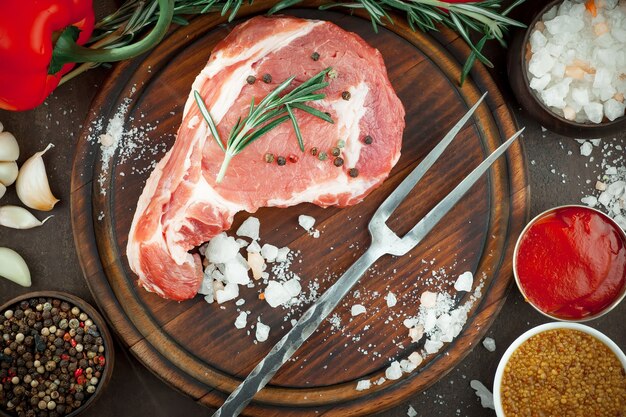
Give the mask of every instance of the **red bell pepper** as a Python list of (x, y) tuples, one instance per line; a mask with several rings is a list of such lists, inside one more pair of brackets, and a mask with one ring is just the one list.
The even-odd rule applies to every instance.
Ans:
[(173, 16), (174, 0), (158, 0), (160, 10), (158, 19), (153, 30), (143, 39), (134, 44), (115, 49), (92, 49), (81, 46), (89, 40), (94, 27), (94, 14), (91, 0), (0, 0), (0, 108), (10, 110), (28, 110), (40, 105), (59, 83), (62, 76), (71, 70), (76, 62), (113, 62), (131, 58), (145, 52), (161, 40), (166, 33)]

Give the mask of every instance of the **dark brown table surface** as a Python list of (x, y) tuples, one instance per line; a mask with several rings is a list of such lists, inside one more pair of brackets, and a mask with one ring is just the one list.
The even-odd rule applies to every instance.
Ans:
[[(10, 247), (23, 255), (30, 267), (33, 279), (33, 286), (28, 290), (0, 278), (0, 304), (13, 297), (31, 290), (60, 290), (70, 292), (94, 303), (79, 266), (70, 223), (70, 177), (75, 141), (92, 99), (109, 71), (101, 68), (87, 73), (56, 90), (46, 103), (35, 110), (19, 113), (0, 111), (0, 122), (19, 139), (21, 150), (20, 163), (35, 152), (41, 150), (51, 141), (57, 146), (45, 156), (52, 189), (61, 202), (53, 209), (54, 218), (42, 228), (23, 231), (16, 231), (0, 227), (0, 246)], [(492, 74), (514, 110), (520, 126), (527, 126), (523, 139), (529, 163), (528, 170), (531, 188), (531, 216), (557, 205), (579, 203), (582, 196), (591, 193), (593, 183), (600, 172), (597, 163), (601, 158), (600, 148), (594, 148), (595, 163), (589, 163), (589, 157), (580, 156), (579, 145), (575, 140), (543, 131), (536, 122), (529, 120), (512, 97), (506, 79), (505, 50), (493, 46), (489, 52), (495, 64)], [(516, 288), (512, 285), (507, 301), (487, 335), (496, 340), (497, 350), (493, 353), (477, 345), (462, 363), (425, 392), (416, 392), (405, 404), (376, 415), (395, 417), (406, 416), (409, 403), (417, 410), (419, 416), (495, 416), (494, 411), (483, 409), (469, 384), (470, 379), (478, 379), (491, 388), (499, 359), (511, 342), (527, 329), (548, 321), (523, 300)], [(159, 380), (118, 344), (116, 348), (116, 363), (112, 379), (103, 395), (86, 414), (93, 417), (174, 416), (194, 417), (210, 415), (211, 410), (204, 408)], [(611, 337), (622, 349), (626, 348), (626, 301), (609, 314), (588, 324)], [(541, 2), (529, 1), (513, 15), (525, 22)], [(1, 205), (19, 203), (12, 186), (2, 200)], [(615, 136), (601, 139), (621, 144), (626, 150), (626, 131)], [(114, 0), (96, 2), (99, 13), (113, 9)], [(588, 179), (593, 181), (591, 185), (585, 183)]]

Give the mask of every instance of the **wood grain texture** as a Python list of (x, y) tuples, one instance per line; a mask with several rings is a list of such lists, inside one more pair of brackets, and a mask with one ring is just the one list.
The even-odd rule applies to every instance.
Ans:
[[(358, 300), (351, 294), (336, 311), (344, 328), (338, 333), (326, 322), (246, 409), (248, 415), (362, 415), (392, 406), (416, 391), (423, 390), (453, 368), (478, 342), (499, 311), (511, 279), (511, 255), (515, 241), (528, 216), (528, 191), (523, 150), (519, 142), (490, 171), (415, 250), (403, 258), (384, 257), (357, 287), (370, 314), (350, 318), (349, 307)], [(146, 135), (146, 146), (163, 143), (163, 150), (171, 146), (192, 81), (205, 64), (212, 47), (234, 27), (215, 15), (195, 19), (190, 26), (174, 30), (164, 42), (144, 57), (119, 65), (96, 97), (77, 148), (72, 179), (72, 218), (75, 239), (83, 271), (96, 300), (121, 339), (146, 366), (169, 383), (207, 406), (216, 407), (288, 329), (282, 309), (274, 310), (248, 293), (245, 307), (272, 327), (268, 342), (259, 344), (234, 327), (235, 307), (232, 302), (223, 309), (205, 303), (201, 297), (181, 303), (169, 302), (138, 288), (125, 259), (126, 240), (136, 203), (149, 172), (148, 165), (163, 154), (134, 161), (114, 155), (111, 174), (103, 171), (98, 148), (90, 138), (93, 123), (111, 118), (124, 100), (134, 91), (125, 120), (126, 129), (149, 124), (155, 128)], [(445, 30), (435, 38), (413, 32), (399, 22), (375, 34), (365, 16), (303, 9), (287, 12), (302, 17), (330, 20), (359, 35), (382, 52), (391, 80), (407, 111), (402, 156), (388, 180), (361, 204), (345, 209), (323, 209), (308, 204), (286, 209), (266, 208), (254, 214), (262, 220), (261, 236), (273, 244), (300, 250), (303, 261), (294, 268), (305, 284), (317, 279), (320, 292), (332, 284), (332, 276), (342, 273), (369, 244), (366, 223), (380, 203), (484, 91), (490, 91), (485, 104), (478, 109), (475, 123), (465, 128), (397, 212), (389, 226), (400, 233), (407, 231), (504, 139), (515, 132), (515, 123), (497, 88), (482, 66), (472, 70), (473, 79), (461, 88), (457, 85), (461, 65), (454, 55), (464, 48), (453, 34)], [(355, 391), (356, 380), (382, 377), (390, 357), (405, 357), (421, 346), (410, 344), (399, 312), (416, 315), (420, 293), (429, 288), (449, 289), (450, 284), (426, 278), (442, 267), (452, 276), (469, 269), (484, 280), (483, 297), (474, 305), (463, 333), (410, 375), (363, 392)], [(298, 214), (314, 215), (323, 236), (315, 241), (296, 228)], [(240, 17), (249, 16), (266, 10), (271, 2), (262, 1), (241, 10)], [(393, 309), (387, 309), (383, 296), (391, 289), (401, 302)], [(235, 228), (247, 215), (239, 214), (234, 224)]]

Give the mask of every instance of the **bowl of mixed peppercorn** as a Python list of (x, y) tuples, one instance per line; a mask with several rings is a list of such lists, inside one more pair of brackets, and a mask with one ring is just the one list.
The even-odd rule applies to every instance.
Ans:
[(93, 403), (106, 385), (112, 373), (114, 353), (111, 336), (101, 315), (86, 302), (70, 294), (50, 291), (29, 293), (14, 299), (0, 307), (0, 411), (0, 416), (45, 417), (75, 416), (81, 413)]

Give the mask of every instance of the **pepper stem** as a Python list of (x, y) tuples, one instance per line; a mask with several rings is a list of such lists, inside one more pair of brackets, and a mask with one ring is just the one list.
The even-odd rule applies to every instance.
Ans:
[(78, 45), (70, 36), (61, 36), (55, 46), (53, 53), (53, 62), (57, 65), (61, 66), (68, 63), (100, 62), (115, 62), (133, 58), (147, 51), (160, 42), (167, 32), (174, 14), (174, 0), (158, 0), (159, 10), (159, 17), (154, 27), (150, 33), (138, 42), (118, 48), (108, 49), (92, 49)]

